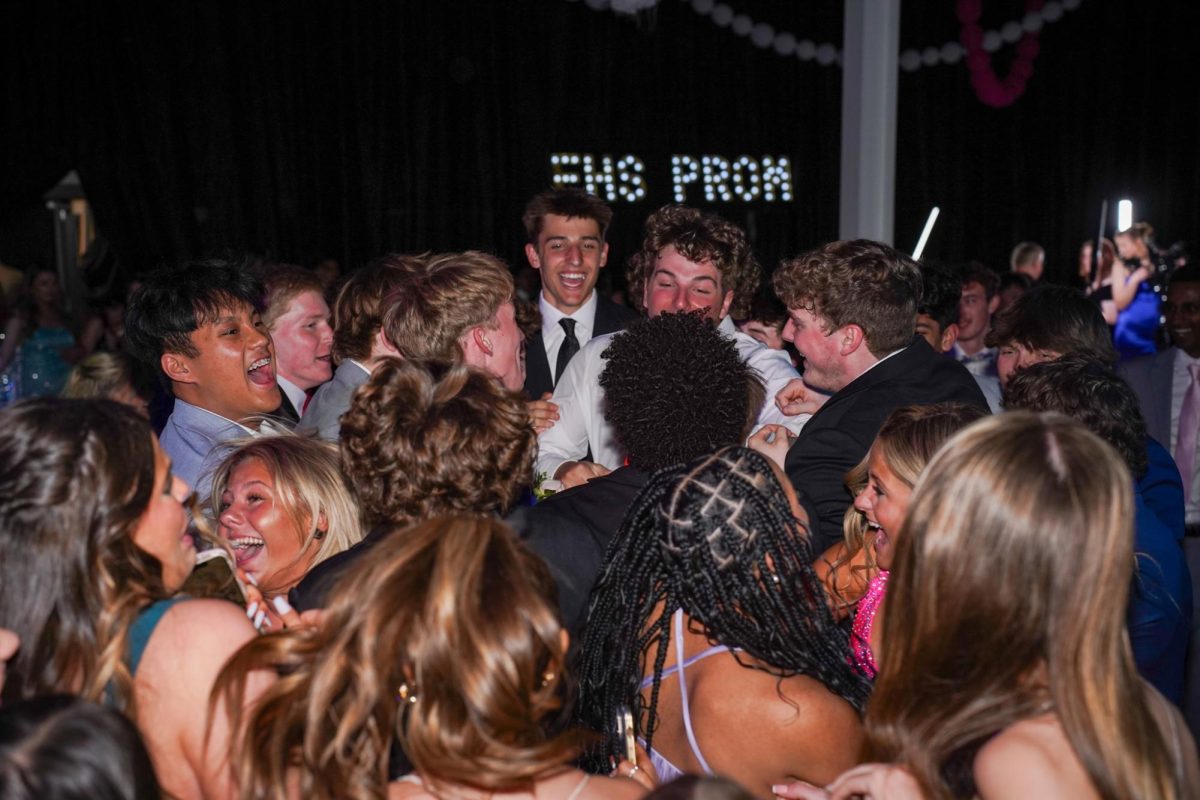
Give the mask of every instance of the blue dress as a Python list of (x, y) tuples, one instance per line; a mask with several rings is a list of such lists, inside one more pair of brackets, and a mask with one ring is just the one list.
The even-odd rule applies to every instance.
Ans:
[(65, 386), (71, 367), (62, 357), (61, 352), (75, 346), (75, 337), (67, 330), (60, 327), (38, 327), (20, 344), (20, 397), (58, 395)]
[(1160, 300), (1151, 283), (1148, 279), (1141, 283), (1131, 304), (1119, 313), (1113, 336), (1115, 348), (1122, 359), (1155, 353), (1160, 316)]

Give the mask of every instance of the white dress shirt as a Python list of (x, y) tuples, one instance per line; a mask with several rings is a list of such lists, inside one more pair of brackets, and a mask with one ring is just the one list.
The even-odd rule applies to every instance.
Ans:
[(542, 320), (542, 339), (551, 375), (555, 372), (559, 350), (565, 338), (565, 331), (560, 323), (561, 319), (569, 317), (576, 322), (574, 332), (581, 349), (591, 339), (594, 327), (597, 304), (597, 292), (593, 289), (587, 301), (571, 314), (565, 314), (547, 301), (544, 291), (539, 294), (539, 308)]
[(960, 345), (956, 342), (949, 351), (949, 355), (963, 365), (974, 375), (997, 376), (997, 364), (998, 348), (985, 348), (971, 356), (961, 349)]
[[(613, 470), (622, 466), (625, 458), (603, 413), (604, 393), (599, 383), (599, 377), (607, 363), (601, 356), (617, 332), (592, 338), (569, 363), (555, 389), (552, 401), (558, 406), (559, 418), (552, 427), (540, 434), (537, 470), (552, 478), (561, 463), (583, 459), (590, 447), (593, 461)], [(786, 416), (775, 406), (775, 396), (790, 380), (800, 377), (784, 351), (771, 349), (749, 336), (738, 331), (730, 318), (724, 317), (717, 328), (733, 340), (742, 359), (757, 372), (764, 384), (766, 395), (755, 429), (769, 423), (783, 425), (797, 435), (811, 415)]]
[[(1191, 381), (1189, 366), (1200, 361), (1200, 359), (1194, 359), (1180, 348), (1175, 348), (1175, 357), (1173, 362), (1170, 439), (1169, 448), (1173, 458), (1177, 446), (1179, 425), (1184, 399)], [(1200, 523), (1200, 469), (1194, 469), (1192, 476), (1181, 476), (1185, 482), (1190, 482), (1189, 501), (1185, 509), (1185, 519), (1188, 524)], [(1194, 463), (1200, 468), (1200, 451)]]
[(285, 393), (289, 401), (295, 410), (298, 418), (303, 415), (305, 402), (307, 398), (306, 392), (282, 376), (277, 374), (276, 379), (280, 390)]

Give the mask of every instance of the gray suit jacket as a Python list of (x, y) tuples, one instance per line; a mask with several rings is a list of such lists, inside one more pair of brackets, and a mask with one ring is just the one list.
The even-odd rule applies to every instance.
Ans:
[(1171, 445), (1171, 413), (1173, 373), (1176, 347), (1161, 352), (1121, 362), (1117, 367), (1118, 374), (1128, 382), (1137, 396), (1147, 429), (1147, 434), (1169, 449)]
[(339, 441), (341, 416), (349, 409), (355, 391), (369, 380), (370, 374), (349, 360), (345, 360), (338, 367), (331, 380), (320, 387), (314, 396), (296, 428), (300, 432), (316, 431), (319, 437), (335, 443)]

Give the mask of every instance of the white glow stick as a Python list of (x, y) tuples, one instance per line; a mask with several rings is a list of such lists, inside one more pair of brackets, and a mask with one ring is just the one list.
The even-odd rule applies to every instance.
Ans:
[(913, 253), (913, 260), (919, 260), (927, 243), (927, 242), (940, 211), (939, 207), (934, 206), (931, 210), (928, 218), (915, 249)]

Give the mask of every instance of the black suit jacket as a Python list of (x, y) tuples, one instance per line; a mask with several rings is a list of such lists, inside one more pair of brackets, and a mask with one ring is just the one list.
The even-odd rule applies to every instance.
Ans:
[(843, 537), (843, 516), (852, 499), (843, 482), (845, 474), (866, 455), (885, 419), (896, 409), (907, 405), (958, 402), (988, 410), (987, 403), (974, 378), (960, 363), (936, 354), (924, 339), (918, 336), (909, 347), (861, 375), (831, 397), (807, 423), (789, 450), (785, 461), (786, 471), (812, 522), (814, 555), (819, 555)]
[(285, 422), (288, 428), (294, 428), (298, 422), (300, 418), (299, 414), (289, 399), (287, 393), (280, 387), (279, 392), (281, 400), (280, 406), (270, 415)]
[(513, 510), (505, 520), (525, 543), (546, 562), (558, 587), (560, 608), (563, 620), (574, 642), (586, 615), (589, 596), (604, 564), (608, 546), (622, 524), (627, 510), (650, 476), (632, 467), (622, 467), (609, 474), (557, 494), (532, 506), (523, 506)]
[[(553, 366), (548, 363), (543, 339), (540, 330), (529, 338), (526, 344), (526, 378), (524, 387), (527, 394), (531, 399), (538, 399), (547, 392), (553, 392), (554, 387)], [(597, 292), (597, 302), (592, 333), (593, 337), (622, 330), (639, 315), (628, 307), (615, 303)]]

